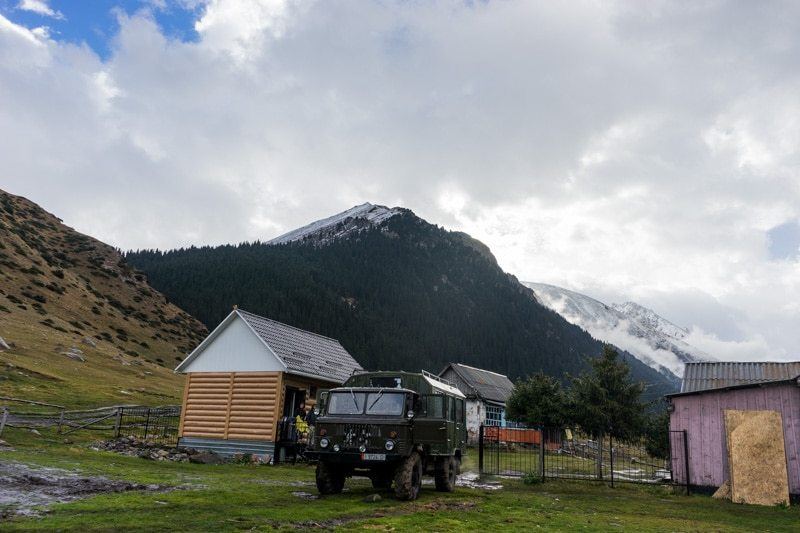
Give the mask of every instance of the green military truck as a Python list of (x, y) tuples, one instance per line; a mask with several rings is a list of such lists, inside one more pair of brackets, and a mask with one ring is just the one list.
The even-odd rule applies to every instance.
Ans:
[(417, 498), (423, 475), (434, 475), (436, 490), (453, 491), (466, 446), (465, 397), (454, 385), (425, 371), (421, 373), (395, 372), (370, 372), (352, 376), (341, 387), (322, 393), (317, 404), (318, 415), (306, 455), (317, 459), (316, 482), (319, 492), (323, 495), (341, 493), (346, 478), (357, 475), (369, 477), (374, 487), (380, 489), (393, 489), (397, 499), (412, 500)]

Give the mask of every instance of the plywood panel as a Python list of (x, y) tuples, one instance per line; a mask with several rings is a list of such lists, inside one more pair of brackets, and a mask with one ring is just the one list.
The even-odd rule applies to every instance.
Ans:
[(747, 503), (763, 505), (775, 505), (789, 502), (789, 491), (782, 419), (781, 414), (776, 411), (752, 410), (725, 410), (725, 421), (730, 473), (731, 500), (737, 503)]

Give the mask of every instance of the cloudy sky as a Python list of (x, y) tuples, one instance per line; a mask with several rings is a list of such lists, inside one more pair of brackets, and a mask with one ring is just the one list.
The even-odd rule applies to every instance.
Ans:
[(124, 249), (263, 240), (365, 201), (408, 207), (431, 222), (468, 232), (490, 245), (503, 267), (521, 279), (558, 284), (611, 302), (632, 299), (691, 329), (694, 343), (722, 359), (800, 358), (800, 2), (705, 1), (669, 2), (396, 1), (188, 0), (0, 0), (0, 188), (32, 199), (74, 227)]

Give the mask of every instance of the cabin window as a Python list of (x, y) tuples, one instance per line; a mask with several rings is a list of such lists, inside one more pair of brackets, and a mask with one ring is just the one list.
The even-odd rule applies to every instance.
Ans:
[(352, 414), (361, 414), (364, 410), (366, 393), (349, 391), (345, 392), (335, 392), (330, 394), (328, 405), (327, 413), (343, 415)]
[(396, 377), (379, 376), (375, 377), (370, 377), (370, 387), (389, 388), (402, 388), (402, 381), (401, 377)]
[(484, 425), (491, 426), (502, 426), (502, 408), (498, 406), (490, 405), (486, 405), (486, 414), (485, 418)]

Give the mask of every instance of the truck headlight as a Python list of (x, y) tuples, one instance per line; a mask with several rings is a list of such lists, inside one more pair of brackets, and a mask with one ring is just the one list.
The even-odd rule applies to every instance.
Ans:
[(387, 440), (385, 444), (385, 448), (387, 451), (391, 451), (394, 449), (395, 445), (394, 441), (390, 440)]
[(333, 447), (333, 449), (335, 452), (339, 452), (340, 448), (341, 447), (337, 444), (336, 443)]
[(327, 448), (329, 444), (329, 440), (327, 438), (323, 437), (324, 438), (321, 438), (319, 442), (319, 446), (322, 448)]
[(367, 448), (364, 444), (361, 444), (359, 447), (359, 451), (362, 453), (366, 452)]

